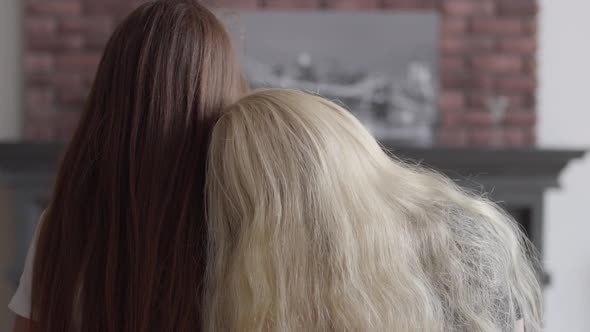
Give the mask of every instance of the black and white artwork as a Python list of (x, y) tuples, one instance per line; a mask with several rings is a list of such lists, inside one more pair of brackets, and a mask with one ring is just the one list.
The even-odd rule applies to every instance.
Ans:
[(428, 145), (432, 143), (433, 127), (436, 121), (438, 39), (438, 16), (433, 13), (405, 12), (386, 13), (378, 12), (298, 11), (261, 11), (224, 12), (220, 15), (229, 27), (244, 71), (252, 87), (276, 87), (295, 88), (316, 93), (342, 104), (354, 114), (378, 139), (413, 145)]

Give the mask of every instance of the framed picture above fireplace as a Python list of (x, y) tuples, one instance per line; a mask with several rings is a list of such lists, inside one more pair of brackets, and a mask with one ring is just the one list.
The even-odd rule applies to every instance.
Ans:
[(228, 25), (238, 51), (244, 72), (253, 87), (275, 87), (296, 88), (319, 94), (341, 103), (361, 120), (377, 138), (395, 141), (400, 144), (429, 145), (433, 143), (433, 131), (437, 113), (439, 40), (439, 16), (433, 12), (388, 12), (294, 11), (261, 10), (257, 11), (235, 11), (221, 14)]

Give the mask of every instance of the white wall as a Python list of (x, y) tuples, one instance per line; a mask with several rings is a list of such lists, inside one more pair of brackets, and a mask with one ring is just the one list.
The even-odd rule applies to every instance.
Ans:
[[(539, 56), (540, 84), (538, 93), (539, 99), (539, 115), (538, 136), (541, 147), (590, 147), (590, 0), (540, 0), (540, 41)], [(546, 332), (583, 332), (590, 331), (590, 155), (582, 160), (571, 164), (563, 173), (561, 179), (562, 189), (554, 190), (546, 195), (546, 265), (553, 278), (552, 283), (546, 291)]]
[(21, 6), (22, 0), (0, 0), (0, 140), (13, 140), (20, 137), (21, 127), (21, 64)]
[[(22, 88), (21, 67), (21, 11), (23, 0), (0, 0), (0, 141), (19, 139), (21, 132), (21, 94)], [(11, 220), (12, 193), (2, 187), (0, 191), (0, 331), (10, 331), (12, 327), (13, 316), (7, 308), (8, 301), (14, 292), (13, 284), (6, 279), (6, 267), (12, 265), (13, 257), (11, 250), (14, 245), (11, 235), (14, 234), (14, 226)]]

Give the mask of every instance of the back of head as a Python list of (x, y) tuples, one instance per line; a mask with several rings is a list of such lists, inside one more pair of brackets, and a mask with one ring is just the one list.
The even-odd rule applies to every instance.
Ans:
[(41, 228), (34, 269), (32, 317), (43, 331), (182, 331), (199, 329), (201, 296), (205, 249), (204, 197), (203, 193), (206, 153), (212, 124), (222, 109), (237, 98), (245, 89), (228, 35), (215, 16), (195, 0), (162, 0), (145, 3), (128, 16), (114, 32), (107, 45), (78, 128), (69, 145), (60, 167), (53, 194)]
[(281, 90), (262, 90), (245, 97), (227, 109), (214, 128), (211, 140), (207, 175), (209, 247), (205, 302), (205, 325), (207, 330), (283, 331), (510, 331), (521, 316), (529, 331), (538, 328), (540, 312), (540, 293), (536, 278), (525, 252), (525, 241), (515, 224), (498, 208), (481, 198), (463, 192), (443, 176), (390, 158), (355, 118), (344, 109), (319, 97), (295, 91)]

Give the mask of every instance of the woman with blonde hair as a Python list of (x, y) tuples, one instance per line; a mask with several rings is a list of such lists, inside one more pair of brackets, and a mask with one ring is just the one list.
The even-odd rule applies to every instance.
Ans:
[(447, 178), (430, 170), (404, 163), (387, 155), (375, 140), (349, 112), (329, 101), (306, 93), (286, 90), (263, 90), (246, 96), (228, 108), (214, 127), (210, 144), (207, 178), (208, 210), (208, 254), (204, 300), (204, 329), (210, 331), (486, 331), (512, 331), (523, 321), (527, 331), (540, 331), (541, 295), (535, 272), (526, 254), (527, 243), (514, 221), (491, 202), (461, 190)]

